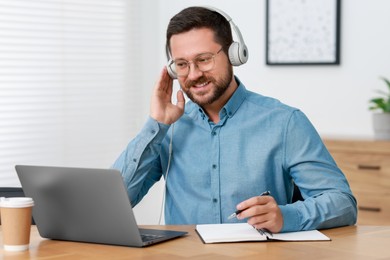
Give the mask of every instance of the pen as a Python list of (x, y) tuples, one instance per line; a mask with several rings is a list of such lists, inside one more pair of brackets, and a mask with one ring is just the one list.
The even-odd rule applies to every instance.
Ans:
[[(243, 210), (238, 210), (236, 211), (228, 217), (229, 220), (234, 218), (240, 213), (246, 209), (241, 209)], [(266, 196), (271, 194), (270, 191), (266, 191), (262, 193), (261, 192), (260, 196)]]
[(268, 235), (269, 236), (273, 237), (273, 233), (267, 229), (264, 228), (260, 229), (255, 228), (261, 235), (266, 236), (267, 236), (268, 239)]

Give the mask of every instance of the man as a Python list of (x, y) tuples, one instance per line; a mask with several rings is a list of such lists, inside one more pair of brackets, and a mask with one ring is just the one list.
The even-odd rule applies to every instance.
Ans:
[[(272, 232), (282, 232), (326, 228), (355, 224), (357, 214), (356, 201), (343, 174), (337, 167), (314, 128), (302, 112), (297, 109), (287, 106), (274, 99), (248, 91), (240, 80), (234, 76), (228, 50), (233, 41), (230, 24), (220, 12), (200, 7), (191, 7), (183, 10), (172, 18), (167, 28), (167, 47), (171, 60), (169, 67), (177, 76), (181, 89), (177, 94), (177, 105), (171, 102), (173, 80), (164, 68), (155, 86), (151, 101), (150, 117), (141, 131), (120, 156), (113, 166), (121, 171), (133, 206), (139, 202), (154, 183), (164, 176), (166, 180), (165, 220), (167, 224), (185, 224), (247, 222), (257, 228), (265, 228)], [(305, 201), (292, 202), (294, 183), (298, 186)], [(232, 220), (227, 218), (238, 209), (243, 211)], [(259, 196), (263, 191), (270, 191), (271, 195)], [(190, 100), (185, 105), (183, 91)]]

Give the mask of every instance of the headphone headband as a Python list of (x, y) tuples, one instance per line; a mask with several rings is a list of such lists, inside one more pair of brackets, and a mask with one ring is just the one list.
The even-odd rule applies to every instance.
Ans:
[(238, 39), (238, 41), (241, 45), (245, 46), (245, 44), (242, 35), (240, 31), (233, 21), (232, 19), (228, 14), (217, 8), (209, 6), (199, 6), (212, 11), (216, 12), (218, 13), (224, 17), (230, 24), (236, 35)]

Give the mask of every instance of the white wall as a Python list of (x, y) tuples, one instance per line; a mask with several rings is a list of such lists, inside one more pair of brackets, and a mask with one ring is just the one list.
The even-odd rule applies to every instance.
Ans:
[[(145, 32), (146, 43), (152, 53), (144, 52), (146, 60), (154, 61), (149, 70), (144, 70), (145, 88), (145, 93), (149, 95), (160, 69), (166, 62), (164, 53), (165, 35), (166, 27), (171, 17), (185, 7), (195, 5), (209, 5), (217, 7), (229, 14), (240, 29), (242, 34), (249, 49), (250, 55), (248, 63), (234, 70), (249, 90), (275, 97), (287, 104), (300, 108), (310, 119), (322, 136), (329, 136), (359, 138), (373, 138), (373, 132), (371, 126), (371, 114), (368, 110), (368, 100), (376, 94), (374, 90), (379, 89), (386, 90), (383, 82), (379, 80), (380, 75), (390, 78), (390, 14), (390, 0), (342, 0), (341, 47), (341, 66), (295, 66), (273, 67), (265, 66), (265, 0), (226, 0), (222, 1), (214, 0), (205, 1), (199, 0), (171, 0), (153, 3), (153, 8), (144, 9), (148, 19), (154, 26), (148, 26)], [(136, 207), (136, 216), (140, 223), (157, 223), (162, 197), (162, 184), (151, 191), (140, 205)], [(149, 107), (149, 97), (144, 106)], [(153, 16), (149, 15), (152, 9)]]
[(367, 109), (369, 100), (374, 94), (375, 89), (385, 89), (384, 83), (377, 78), (382, 75), (390, 78), (390, 14), (390, 1), (384, 0), (342, 0), (341, 45), (341, 66), (265, 66), (265, 0), (242, 0), (238, 2), (233, 0), (215, 1), (189, 1), (171, 0), (168, 5), (162, 6), (161, 13), (162, 24), (167, 24), (170, 17), (184, 7), (192, 5), (210, 5), (218, 7), (228, 13), (240, 29), (250, 52), (250, 57), (248, 63), (236, 69), (236, 73), (248, 88), (257, 92), (275, 97), (288, 104), (300, 108), (307, 114), (321, 134), (327, 136), (346, 136), (371, 138), (373, 134), (371, 127), (371, 114)]

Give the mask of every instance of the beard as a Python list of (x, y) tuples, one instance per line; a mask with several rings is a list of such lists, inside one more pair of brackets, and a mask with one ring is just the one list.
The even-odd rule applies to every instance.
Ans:
[[(211, 76), (202, 76), (195, 81), (189, 80), (184, 83), (184, 87), (182, 89), (189, 99), (200, 106), (209, 105), (213, 103), (221, 97), (225, 93), (229, 86), (232, 80), (233, 70), (231, 66), (228, 66), (227, 73), (218, 80)], [(191, 92), (191, 87), (195, 85), (204, 83), (209, 82), (215, 86), (210, 92), (203, 92), (195, 94)]]

